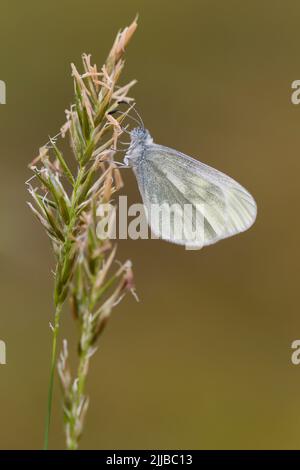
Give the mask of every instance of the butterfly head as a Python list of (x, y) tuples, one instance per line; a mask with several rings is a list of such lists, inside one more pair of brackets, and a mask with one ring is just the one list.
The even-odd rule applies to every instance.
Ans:
[(142, 127), (135, 127), (130, 133), (131, 142), (127, 152), (124, 160), (125, 164), (132, 166), (139, 161), (139, 160), (143, 155), (145, 147), (152, 144), (153, 140), (148, 130)]
[(148, 130), (142, 127), (135, 127), (130, 133), (131, 140), (131, 144), (137, 145), (141, 145), (149, 143), (152, 143), (152, 139)]

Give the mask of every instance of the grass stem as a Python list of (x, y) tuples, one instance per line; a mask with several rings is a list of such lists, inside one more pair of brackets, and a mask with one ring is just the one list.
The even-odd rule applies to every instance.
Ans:
[(58, 304), (56, 308), (55, 315), (53, 330), (52, 348), (51, 359), (50, 375), (48, 393), (48, 398), (46, 418), (45, 426), (44, 443), (44, 450), (48, 450), (49, 444), (49, 436), (51, 417), (52, 405), (53, 397), (53, 393), (54, 375), (56, 367), (57, 344), (57, 340), (59, 328), (60, 317), (62, 306), (61, 304)]

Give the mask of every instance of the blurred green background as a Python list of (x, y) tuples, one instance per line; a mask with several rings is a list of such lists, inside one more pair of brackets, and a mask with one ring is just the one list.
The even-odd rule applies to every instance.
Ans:
[[(234, 0), (136, 1), (70, 0), (32, 1), (1, 0), (0, 77), (7, 85), (7, 104), (0, 107), (1, 134), (0, 143), (1, 169), (0, 293), (1, 297), (0, 338), (7, 343), (7, 366), (0, 366), (0, 449), (38, 448), (42, 446), (49, 368), (51, 335), (48, 324), (52, 317), (52, 253), (46, 236), (25, 205), (28, 198), (23, 182), (30, 176), (27, 165), (50, 136), (56, 134), (64, 119), (64, 110), (71, 104), (73, 91), (69, 64), (73, 61), (79, 65), (82, 51), (92, 53), (94, 61), (101, 65), (119, 28), (127, 24), (139, 13), (139, 28), (128, 50), (124, 81), (136, 77), (139, 82), (133, 93), (145, 122), (157, 142), (185, 152), (229, 174), (250, 190), (258, 202), (258, 219), (253, 228), (245, 233), (200, 251), (190, 252), (162, 241), (122, 241), (119, 245), (119, 259), (132, 259), (140, 303), (128, 296), (115, 311), (92, 363), (88, 387), (91, 402), (81, 448), (191, 448), (195, 449), (270, 448), (275, 449), (300, 448), (300, 368), (291, 364), (291, 341), (300, 338), (299, 288), (300, 132), (300, 108), (291, 104), (291, 82), (300, 78), (300, 3), (296, 0), (256, 0), (249, 2)], [(56, 382), (54, 415), (50, 446), (61, 449), (64, 445), (59, 387)], [(124, 174), (126, 188), (132, 202), (140, 201), (134, 176), (127, 170)], [(76, 327), (66, 311), (61, 336), (76, 337)]]

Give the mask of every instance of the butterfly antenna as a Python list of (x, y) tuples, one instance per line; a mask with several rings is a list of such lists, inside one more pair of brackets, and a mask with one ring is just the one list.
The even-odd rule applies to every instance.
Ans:
[(144, 130), (145, 128), (144, 123), (142, 119), (135, 106), (132, 106), (132, 108), (136, 114), (139, 120), (139, 124), (141, 125)]
[[(138, 124), (140, 127), (141, 123), (141, 122), (134, 117), (128, 114), (126, 114), (126, 117), (128, 117)], [(124, 115), (124, 113), (122, 111), (116, 110), (113, 112), (116, 113)], [(134, 109), (133, 107), (132, 109)]]

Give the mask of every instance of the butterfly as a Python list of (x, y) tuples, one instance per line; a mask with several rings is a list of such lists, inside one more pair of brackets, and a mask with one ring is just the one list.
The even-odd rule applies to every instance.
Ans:
[(256, 221), (257, 207), (254, 199), (248, 191), (233, 179), (219, 171), (176, 150), (161, 145), (155, 144), (148, 130), (140, 126), (133, 129), (130, 133), (130, 143), (124, 158), (124, 164), (132, 168), (135, 175), (142, 198), (150, 228), (155, 237), (193, 249), (205, 246), (247, 230)]

